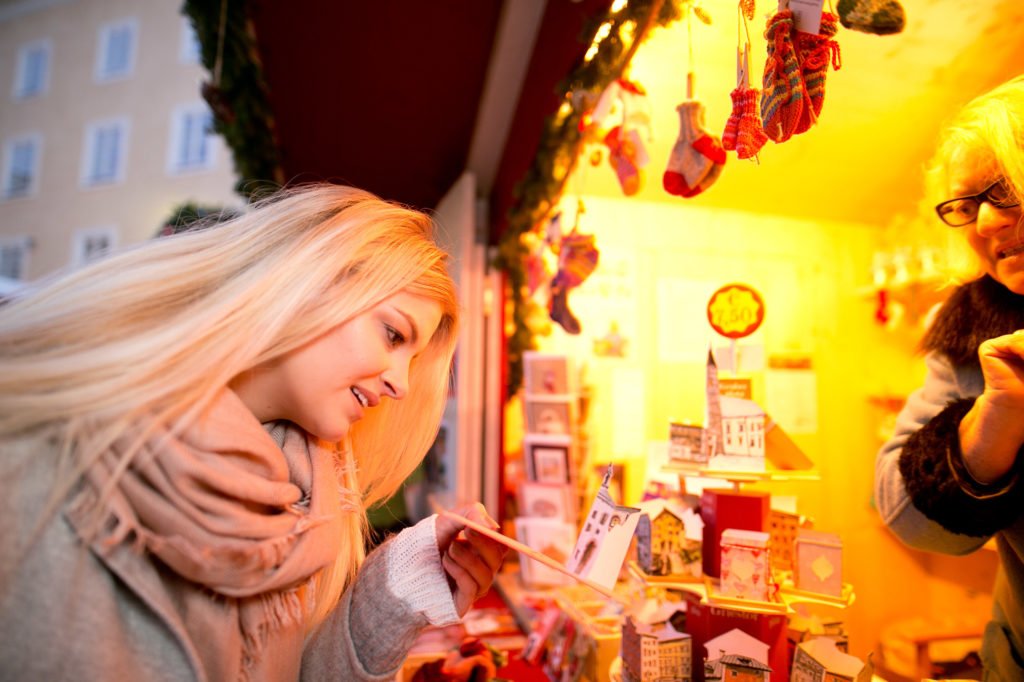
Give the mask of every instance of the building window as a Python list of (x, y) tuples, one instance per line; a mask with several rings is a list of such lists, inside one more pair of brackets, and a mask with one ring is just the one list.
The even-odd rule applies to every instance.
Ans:
[(138, 22), (132, 18), (104, 25), (100, 28), (96, 67), (96, 81), (101, 82), (117, 80), (129, 77), (132, 73), (134, 68)]
[(187, 17), (182, 17), (181, 26), (179, 54), (179, 61), (183, 64), (199, 64), (201, 60), (201, 46), (197, 35), (191, 20)]
[(26, 280), (29, 251), (32, 245), (32, 240), (28, 236), (27, 237), (13, 238), (0, 239), (0, 278), (21, 281)]
[(35, 134), (12, 139), (6, 144), (4, 152), (3, 183), (2, 189), (4, 198), (9, 199), (29, 196), (35, 193), (38, 183), (41, 144), (41, 136)]
[(41, 95), (48, 91), (50, 62), (52, 48), (50, 40), (41, 40), (24, 45), (18, 50), (13, 96), (17, 99), (23, 99)]
[(113, 227), (100, 227), (96, 228), (83, 229), (76, 231), (73, 237), (72, 252), (72, 265), (81, 266), (98, 259), (116, 246), (117, 230)]
[(170, 149), (168, 161), (168, 170), (172, 174), (212, 168), (214, 163), (212, 136), (212, 116), (208, 107), (203, 103), (178, 108), (172, 115)]
[(128, 124), (126, 120), (120, 119), (93, 123), (87, 127), (83, 161), (82, 184), (88, 186), (115, 184), (123, 181), (128, 133)]

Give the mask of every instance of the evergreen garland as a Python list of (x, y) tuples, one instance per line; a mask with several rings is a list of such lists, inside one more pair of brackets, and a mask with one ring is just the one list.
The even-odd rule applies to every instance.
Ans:
[(185, 0), (182, 12), (190, 18), (200, 43), (202, 64), (211, 73), (211, 79), (202, 85), (202, 94), (214, 113), (214, 130), (222, 135), (232, 151), (235, 169), (240, 179), (235, 188), (238, 193), (248, 198), (276, 189), (283, 184), (283, 173), (274, 131), (274, 121), (269, 104), (268, 92), (256, 46), (254, 31), (246, 10), (246, 3), (238, 0)]
[(522, 353), (536, 348), (535, 335), (528, 322), (531, 317), (546, 314), (528, 296), (525, 268), (528, 251), (520, 237), (548, 216), (560, 199), (566, 182), (574, 170), (585, 140), (582, 122), (607, 86), (623, 75), (636, 50), (653, 26), (665, 26), (681, 18), (689, 5), (689, 0), (629, 0), (625, 7), (588, 25), (581, 39), (589, 46), (603, 23), (610, 22), (610, 28), (589, 60), (582, 63), (559, 86), (565, 100), (558, 111), (547, 118), (536, 155), (530, 168), (514, 190), (516, 202), (507, 214), (507, 224), (499, 242), (495, 266), (507, 273), (506, 300), (511, 303), (511, 321), (507, 327), (508, 395), (515, 394), (522, 382)]

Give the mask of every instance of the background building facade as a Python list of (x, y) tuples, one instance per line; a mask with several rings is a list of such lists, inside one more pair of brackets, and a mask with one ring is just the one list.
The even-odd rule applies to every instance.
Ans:
[(198, 44), (179, 0), (0, 0), (0, 276), (26, 282), (65, 267), (76, 267), (112, 247), (152, 238), (176, 208), (185, 203), (236, 208), (245, 202), (234, 192), (235, 178), (231, 157), (221, 138), (211, 132), (209, 109), (200, 94), (200, 86), (209, 76), (200, 63)]

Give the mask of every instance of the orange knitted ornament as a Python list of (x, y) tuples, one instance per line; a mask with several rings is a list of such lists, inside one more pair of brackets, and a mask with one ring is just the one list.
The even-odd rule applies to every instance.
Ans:
[(796, 134), (805, 132), (815, 123), (822, 110), (825, 92), (825, 82), (829, 64), (836, 70), (841, 69), (841, 59), (839, 45), (833, 38), (837, 31), (838, 17), (834, 14), (823, 11), (818, 35), (797, 31), (795, 45), (801, 74), (808, 97), (808, 106), (804, 107), (800, 120), (794, 132)]
[(765, 67), (760, 105), (760, 110), (764, 133), (777, 143), (787, 140), (794, 134), (806, 104), (806, 93), (792, 39), (793, 27), (793, 12), (787, 9), (779, 12), (769, 19), (765, 33), (768, 54)]

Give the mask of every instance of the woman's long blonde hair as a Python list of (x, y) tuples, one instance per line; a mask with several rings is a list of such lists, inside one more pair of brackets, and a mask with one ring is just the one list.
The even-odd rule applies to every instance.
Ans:
[[(978, 96), (963, 106), (946, 124), (941, 131), (936, 150), (927, 169), (927, 195), (933, 204), (948, 198), (948, 173), (953, 165), (967, 161), (981, 165), (991, 164), (995, 173), (1005, 179), (1018, 202), (1024, 197), (1024, 74), (1013, 78)], [(963, 262), (953, 265), (962, 279), (973, 278), (981, 275), (981, 267), (972, 253)]]
[[(345, 487), (358, 492), (363, 507), (390, 496), (415, 467), (433, 442), (442, 415), (457, 332), (457, 301), (445, 254), (433, 241), (434, 224), (429, 217), (350, 187), (314, 185), (284, 191), (257, 203), (252, 210), (212, 229), (189, 231), (127, 248), (83, 269), (51, 278), (0, 309), (0, 440), (44, 426), (57, 426), (65, 442), (55, 491), (66, 492), (89, 464), (139, 420), (154, 418), (175, 433), (188, 425), (233, 378), (246, 370), (296, 349), (402, 290), (440, 303), (443, 317), (426, 350), (411, 363), (408, 394), (402, 401), (384, 401), (350, 429), (349, 444), (338, 444), (339, 455), (355, 466), (342, 467)], [(316, 622), (329, 611), (362, 560), (365, 513), (349, 514), (339, 559), (318, 584)]]

